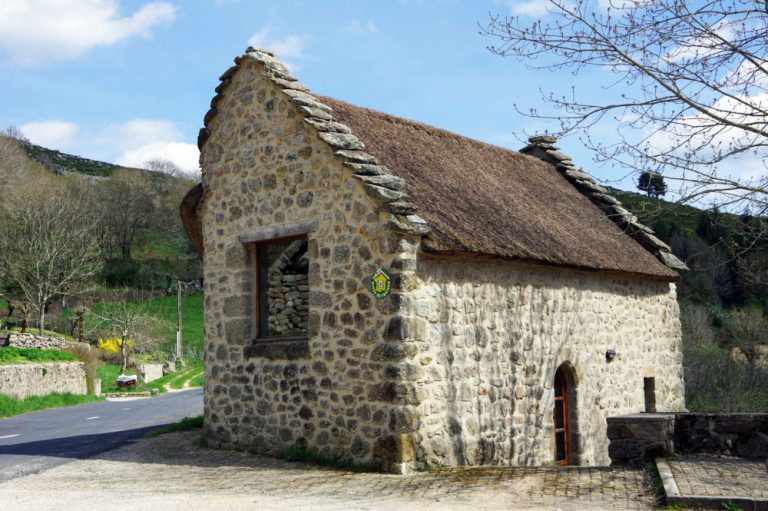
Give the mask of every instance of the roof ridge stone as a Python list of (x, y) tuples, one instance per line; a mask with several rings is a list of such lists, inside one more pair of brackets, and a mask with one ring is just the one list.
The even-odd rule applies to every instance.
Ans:
[(203, 120), (204, 127), (200, 129), (198, 136), (198, 148), (202, 151), (210, 135), (209, 125), (218, 113), (217, 106), (223, 97), (234, 76), (244, 61), (252, 60), (262, 67), (262, 74), (280, 89), (298, 108), (304, 115), (304, 121), (314, 129), (319, 139), (331, 147), (336, 157), (342, 160), (343, 165), (353, 171), (353, 176), (362, 182), (365, 192), (378, 202), (379, 206), (390, 214), (388, 226), (404, 234), (423, 236), (430, 232), (429, 226), (425, 220), (416, 214), (417, 206), (410, 201), (404, 180), (392, 174), (388, 168), (379, 164), (376, 157), (364, 151), (365, 146), (352, 132), (351, 128), (341, 123), (334, 121), (332, 109), (311, 93), (308, 87), (300, 83), (290, 73), (289, 69), (275, 57), (274, 53), (261, 48), (248, 47), (244, 53), (234, 59), (235, 65), (227, 69), (220, 77), (220, 83), (215, 89), (216, 94), (211, 101), (211, 106)]
[(689, 269), (685, 263), (672, 253), (671, 247), (658, 238), (651, 228), (639, 222), (638, 218), (625, 208), (620, 201), (608, 193), (608, 190), (598, 185), (594, 178), (585, 171), (576, 167), (571, 157), (562, 152), (555, 144), (557, 140), (555, 136), (549, 135), (537, 135), (529, 138), (526, 146), (518, 152), (533, 156), (549, 163), (583, 194), (587, 197), (627, 234), (656, 256), (662, 263), (672, 269), (680, 271)]

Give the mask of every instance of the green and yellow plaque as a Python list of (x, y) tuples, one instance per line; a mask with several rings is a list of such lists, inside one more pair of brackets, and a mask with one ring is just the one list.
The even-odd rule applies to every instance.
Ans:
[(391, 277), (387, 271), (380, 267), (370, 278), (370, 289), (373, 295), (378, 298), (383, 298), (389, 295), (391, 288)]

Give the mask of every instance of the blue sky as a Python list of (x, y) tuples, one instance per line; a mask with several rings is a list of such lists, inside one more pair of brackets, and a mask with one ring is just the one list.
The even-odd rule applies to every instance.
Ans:
[[(523, 108), (541, 105), (539, 90), (573, 83), (576, 78), (570, 74), (528, 70), (522, 62), (493, 55), (485, 48), (494, 41), (478, 33), (490, 13), (541, 16), (541, 0), (349, 0), (299, 1), (193, 0), (189, 1), (45, 0), (15, 0), (0, 7), (0, 93), (4, 99), (0, 114), (0, 127), (19, 126), (33, 142), (88, 157), (137, 166), (152, 158), (165, 157), (190, 170), (196, 164), (196, 136), (220, 75), (250, 42), (273, 50), (292, 67), (295, 75), (315, 92), (426, 123), (511, 149), (519, 149), (526, 135), (558, 127), (516, 114), (514, 103)], [(621, 170), (597, 167), (575, 137), (563, 140), (560, 147), (600, 180), (620, 179)], [(594, 88), (591, 76), (580, 77), (579, 87)], [(632, 188), (632, 180), (625, 180), (622, 186)]]

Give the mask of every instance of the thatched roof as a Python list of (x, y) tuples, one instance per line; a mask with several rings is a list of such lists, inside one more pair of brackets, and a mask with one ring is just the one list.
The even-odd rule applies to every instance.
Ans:
[(491, 145), (423, 124), (353, 105), (328, 97), (319, 97), (320, 101), (332, 108), (334, 120), (346, 124), (365, 145), (365, 151), (373, 155), (395, 175), (404, 179), (410, 200), (419, 207), (418, 214), (426, 220), (431, 230), (422, 243), (427, 250), (438, 252), (482, 254), (568, 266), (642, 274), (673, 279), (677, 274), (624, 232), (552, 165), (534, 157)]
[(188, 191), (185, 195), (180, 205), (180, 214), (183, 226), (186, 233), (197, 253), (202, 257), (204, 248), (202, 237), (202, 227), (200, 218), (197, 209), (203, 197), (203, 188), (201, 182)]
[[(264, 50), (250, 48), (223, 75), (197, 141), (202, 151), (210, 134), (208, 125), (217, 114), (217, 105), (226, 92), (233, 76), (245, 61), (260, 66), (263, 75), (279, 86), (318, 134), (363, 183), (366, 190), (391, 216), (391, 226), (411, 234), (423, 236), (422, 247), (428, 251), (446, 254), (474, 254), (562, 266), (642, 275), (674, 281), (678, 274), (668, 266), (684, 268), (667, 247), (582, 172), (561, 163), (562, 155), (545, 140), (543, 154), (537, 158), (481, 142), (430, 126), (353, 105), (331, 98), (311, 95), (272, 54)], [(534, 145), (525, 149), (535, 155), (541, 148)], [(186, 218), (185, 225), (198, 229), (191, 218)], [(197, 209), (191, 202), (184, 207), (188, 212)]]

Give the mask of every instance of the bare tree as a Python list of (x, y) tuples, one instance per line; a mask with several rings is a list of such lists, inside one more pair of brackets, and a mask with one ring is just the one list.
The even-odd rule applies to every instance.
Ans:
[(145, 162), (142, 167), (148, 170), (156, 171), (176, 177), (180, 177), (197, 181), (198, 176), (194, 173), (183, 169), (170, 160), (162, 158), (155, 158)]
[(146, 353), (156, 349), (166, 342), (168, 334), (173, 330), (173, 326), (168, 322), (149, 314), (145, 299), (138, 294), (130, 300), (105, 304), (97, 311), (92, 310), (88, 313), (102, 329), (118, 337), (121, 360), (121, 369), (120, 374), (124, 375), (129, 363), (129, 359), (133, 351)]
[(103, 251), (107, 257), (111, 258), (113, 250), (119, 251), (121, 257), (126, 260), (131, 258), (131, 253), (138, 234), (141, 230), (147, 228), (151, 224), (156, 208), (153, 198), (154, 193), (149, 179), (136, 171), (131, 171), (117, 178), (104, 181), (96, 184), (103, 229), (100, 233)]
[(47, 305), (56, 297), (77, 294), (85, 290), (102, 265), (96, 238), (97, 220), (91, 213), (86, 194), (74, 182), (60, 189), (50, 188), (44, 192), (31, 189), (18, 189), (15, 194), (6, 196), (0, 205), (0, 281), (4, 282), (3, 289), (13, 289), (38, 317), (40, 332), (44, 329)]
[(3, 129), (2, 135), (16, 140), (25, 143), (29, 143), (29, 139), (25, 136), (21, 129), (13, 125), (9, 125), (4, 131)]
[[(501, 56), (518, 56), (535, 69), (570, 70), (574, 75), (596, 69), (607, 70), (605, 87), (594, 102), (585, 98), (584, 91), (543, 91), (543, 99), (554, 110), (548, 114), (531, 109), (526, 115), (559, 121), (559, 135), (580, 131), (584, 143), (593, 150), (598, 161), (612, 161), (640, 172), (651, 171), (677, 181), (681, 199), (690, 200), (706, 196), (714, 203), (735, 207), (739, 203), (748, 203), (756, 215), (768, 213), (768, 183), (765, 148), (768, 143), (768, 52), (766, 48), (768, 25), (768, 8), (764, 2), (752, 0), (598, 0), (548, 0), (548, 15), (529, 24), (518, 18), (492, 16), (482, 31), (500, 41), (488, 49)], [(604, 121), (618, 125), (618, 138), (612, 141), (598, 140), (589, 132)], [(739, 175), (731, 175), (727, 169), (737, 160), (746, 167)]]

